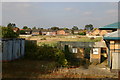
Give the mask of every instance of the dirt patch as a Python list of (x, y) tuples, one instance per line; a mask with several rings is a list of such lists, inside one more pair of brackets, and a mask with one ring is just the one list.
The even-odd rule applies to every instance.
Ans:
[(2, 74), (3, 78), (30, 78), (28, 77), (35, 78), (39, 76), (37, 75), (41, 75), (50, 73), (54, 70), (52, 69), (55, 69), (55, 64), (57, 64), (53, 61), (48, 61), (50, 62), (46, 61), (32, 60), (19, 60), (15, 61), (9, 62), (4, 62), (3, 65), (3, 72), (2, 70), (3, 76)]
[(4, 62), (3, 65), (3, 78), (118, 78), (118, 75), (116, 73), (112, 73), (109, 71), (105, 69), (103, 69), (93, 65), (90, 65), (88, 69), (84, 68), (84, 66), (82, 66), (75, 68), (63, 68), (65, 67), (60, 68), (56, 68), (56, 64), (55, 66), (56, 63), (53, 61), (47, 61), (31, 60), (27, 60), (21, 59), (23, 60), (18, 60), (10, 62)]

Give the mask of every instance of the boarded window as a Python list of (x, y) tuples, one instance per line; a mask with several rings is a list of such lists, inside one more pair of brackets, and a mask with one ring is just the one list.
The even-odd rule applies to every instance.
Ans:
[(72, 48), (72, 52), (74, 53), (77, 53), (77, 48)]

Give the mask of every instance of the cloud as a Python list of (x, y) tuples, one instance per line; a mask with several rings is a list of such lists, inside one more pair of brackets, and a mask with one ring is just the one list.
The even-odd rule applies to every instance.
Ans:
[(67, 11), (70, 11), (74, 9), (72, 8), (63, 8)]
[(112, 9), (108, 10), (104, 13), (109, 14), (117, 14), (118, 12), (119, 11), (115, 9)]
[(86, 12), (83, 13), (83, 14), (88, 16), (94, 14), (90, 11)]

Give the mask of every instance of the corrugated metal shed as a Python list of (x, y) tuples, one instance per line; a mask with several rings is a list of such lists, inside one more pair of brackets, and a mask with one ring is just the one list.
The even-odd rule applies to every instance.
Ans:
[(24, 54), (24, 52), (25, 48), (24, 50), (25, 46), (24, 48), (25, 43), (25, 39), (17, 38), (13, 38), (15, 39), (1, 39), (2, 47), (1, 46), (2, 50), (1, 53), (2, 51), (2, 61), (9, 61), (17, 59), (23, 56)]

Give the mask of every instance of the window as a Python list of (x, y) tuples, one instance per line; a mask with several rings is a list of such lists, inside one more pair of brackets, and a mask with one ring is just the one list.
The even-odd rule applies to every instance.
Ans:
[(98, 54), (98, 48), (93, 48), (93, 54)]
[(72, 52), (74, 53), (77, 53), (77, 48), (72, 48)]

